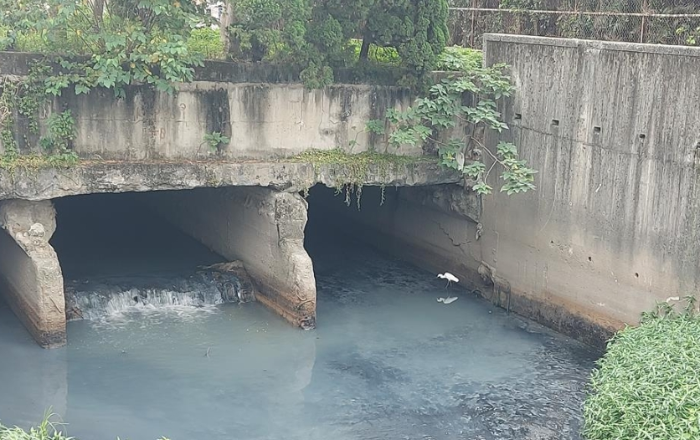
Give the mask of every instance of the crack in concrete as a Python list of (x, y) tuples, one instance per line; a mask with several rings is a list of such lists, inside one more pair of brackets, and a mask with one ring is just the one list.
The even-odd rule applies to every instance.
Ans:
[(441, 222), (434, 220), (432, 220), (439, 228), (450, 240), (453, 246), (462, 248), (461, 247), (462, 245), (466, 245), (471, 243), (471, 241), (466, 239), (465, 240), (465, 241), (460, 243), (460, 242), (455, 240), (452, 236), (450, 232), (448, 232), (442, 224)]

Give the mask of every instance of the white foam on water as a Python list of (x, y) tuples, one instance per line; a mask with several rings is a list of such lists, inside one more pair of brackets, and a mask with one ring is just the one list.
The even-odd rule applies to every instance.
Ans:
[(71, 289), (71, 306), (76, 317), (98, 324), (118, 325), (140, 320), (152, 324), (161, 319), (176, 319), (188, 321), (216, 313), (217, 306), (226, 302), (220, 291), (214, 284), (189, 280), (188, 284), (181, 284), (179, 288), (175, 287), (123, 287), (108, 284), (88, 285), (83, 285), (76, 289)]

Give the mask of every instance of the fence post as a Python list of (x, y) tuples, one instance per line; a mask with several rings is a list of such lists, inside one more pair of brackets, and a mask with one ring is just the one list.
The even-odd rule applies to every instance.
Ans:
[(646, 15), (642, 15), (640, 34), (640, 43), (644, 43), (645, 35), (646, 20), (647, 16), (646, 17), (647, 11), (647, 0), (643, 0), (642, 6), (642, 10), (641, 12)]
[(476, 0), (472, 0), (471, 22), (470, 43), (470, 48), (474, 49), (475, 28), (475, 8), (477, 7), (477, 3)]

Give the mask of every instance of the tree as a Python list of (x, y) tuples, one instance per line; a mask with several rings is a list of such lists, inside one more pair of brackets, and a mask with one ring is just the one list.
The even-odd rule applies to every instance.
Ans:
[(465, 186), (470, 186), (479, 194), (490, 194), (493, 188), (487, 183), (490, 172), (497, 166), (502, 168), (501, 178), (504, 183), (499, 190), (510, 195), (535, 189), (534, 178), (536, 171), (528, 167), (527, 162), (519, 158), (516, 146), (508, 142), (500, 142), (493, 153), (482, 143), (486, 129), (501, 132), (508, 129), (497, 109), (497, 101), (504, 97), (510, 96), (514, 89), (504, 72), (505, 66), (480, 67), (465, 58), (461, 65), (461, 71), (452, 74), (430, 88), (426, 96), (417, 99), (412, 107), (402, 111), (391, 109), (386, 113), (386, 121), (370, 121), (367, 125), (368, 130), (377, 134), (384, 134), (389, 126), (389, 143), (397, 147), (404, 145), (420, 145), (424, 148), (436, 149), (442, 165), (463, 173)]
[(398, 52), (404, 66), (416, 70), (419, 75), (430, 71), (435, 67), (438, 56), (443, 50), (448, 39), (447, 19), (448, 13), (447, 0), (381, 0), (376, 2), (369, 8), (365, 26), (362, 31), (363, 43), (363, 48), (360, 55), (361, 59), (366, 59), (370, 44), (395, 47)]
[(367, 61), (370, 46), (392, 47), (397, 50), (403, 66), (415, 76), (420, 76), (432, 70), (449, 36), (446, 24), (448, 9), (447, 0), (229, 0), (233, 18), (228, 27), (232, 58), (253, 61), (292, 61), (306, 68), (303, 76), (316, 85), (323, 85), (332, 79), (332, 68), (344, 67), (354, 61), (348, 43), (355, 38), (363, 41), (359, 56), (360, 61)]
[(302, 53), (306, 45), (306, 23), (310, 15), (310, 6), (308, 0), (229, 0), (231, 4), (227, 7), (232, 11), (228, 28), (230, 41), (230, 54), (231, 58), (255, 61), (278, 59), (286, 59), (292, 54)]
[[(83, 55), (89, 58), (85, 61), (72, 61), (57, 59), (63, 69), (57, 75), (47, 78), (48, 93), (59, 94), (63, 88), (73, 86), (76, 93), (85, 93), (92, 87), (100, 86), (114, 89), (119, 95), (124, 86), (134, 81), (152, 84), (162, 90), (171, 91), (173, 82), (192, 80), (194, 64), (201, 64), (201, 57), (188, 52), (186, 41), (192, 29), (206, 21), (203, 7), (194, 0), (126, 0), (114, 1), (64, 0), (26, 0), (0, 15), (0, 26), (10, 29), (6, 37), (6, 45), (10, 48), (46, 53), (54, 57)], [(6, 3), (17, 3), (10, 0), (0, 0)]]

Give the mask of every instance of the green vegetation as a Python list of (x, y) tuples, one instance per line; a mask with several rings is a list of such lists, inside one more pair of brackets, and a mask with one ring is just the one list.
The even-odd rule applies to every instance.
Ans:
[[(474, 23), (475, 36), (471, 35), (472, 18), (471, 13), (454, 13), (450, 24), (453, 40), (465, 42), (471, 41), (477, 48), (481, 43), (481, 36), (486, 33), (502, 33), (556, 37), (651, 43), (655, 44), (700, 45), (700, 18), (688, 14), (698, 14), (698, 0), (553, 0), (490, 0), (488, 7), (515, 12), (498, 12), (476, 13)], [(450, 0), (450, 5), (456, 7), (473, 7), (473, 0)], [(646, 17), (617, 14), (620, 13), (648, 13), (681, 15), (670, 17), (666, 16)], [(550, 13), (539, 11), (575, 11), (580, 13), (569, 14)], [(578, 14), (583, 12), (594, 12), (590, 15)], [(485, 7), (485, 2), (480, 2), (480, 7)]]
[(18, 427), (9, 428), (0, 424), (0, 440), (74, 440), (70, 437), (65, 436), (57, 429), (58, 425), (50, 421), (52, 415), (45, 417), (45, 418), (38, 427), (32, 427), (28, 432)]
[[(4, 154), (0, 156), (0, 168), (12, 170), (19, 168), (29, 169), (47, 167), (60, 167), (72, 165), (78, 161), (77, 155), (71, 150), (72, 142), (75, 138), (75, 122), (70, 111), (58, 112), (51, 111), (46, 121), (46, 136), (40, 136), (38, 116), (39, 111), (42, 106), (48, 106), (48, 99), (47, 88), (40, 76), (45, 69), (33, 69), (29, 77), (22, 80), (7, 78), (0, 79), (0, 143), (4, 150)], [(20, 140), (26, 145), (30, 145), (34, 139), (40, 147), (44, 154), (21, 154), (15, 130), (16, 117), (23, 118), (26, 125), (26, 130)]]
[(446, 0), (329, 0), (320, 1), (300, 0), (234, 0), (230, 2), (231, 12), (227, 29), (230, 37), (229, 54), (230, 58), (254, 61), (279, 61), (297, 65), (303, 69), (302, 78), (307, 85), (314, 87), (325, 85), (333, 81), (334, 69), (352, 66), (359, 60), (362, 64), (371, 59), (389, 61), (405, 70), (407, 84), (417, 84), (434, 68), (447, 40), (447, 28), (446, 23), (448, 11)]
[(225, 51), (223, 42), (221, 38), (219, 30), (208, 27), (202, 27), (191, 30), (190, 36), (187, 40), (187, 48), (189, 53), (201, 55), (204, 59), (213, 60), (225, 58)]
[(673, 311), (668, 304), (662, 304), (655, 312), (645, 314), (639, 327), (629, 327), (618, 333), (609, 343), (607, 352), (592, 375), (591, 391), (586, 401), (584, 410), (585, 422), (584, 435), (587, 440), (640, 440), (644, 439), (665, 440), (687, 440), (700, 438), (700, 352), (697, 347), (700, 340), (700, 317), (695, 310), (695, 298), (689, 297), (685, 310), (680, 313)]
[[(536, 171), (528, 167), (524, 160), (519, 159), (516, 146), (508, 142), (499, 143), (495, 154), (485, 147), (482, 142), (484, 131), (488, 129), (500, 132), (508, 128), (497, 109), (496, 100), (512, 94), (513, 88), (504, 72), (505, 65), (484, 68), (472, 53), (455, 51), (444, 58), (446, 67), (460, 72), (451, 75), (431, 87), (427, 95), (415, 101), (414, 106), (403, 111), (389, 109), (386, 116), (387, 123), (390, 127), (389, 142), (398, 147), (402, 145), (422, 145), (424, 149), (436, 148), (442, 165), (460, 171), (468, 179), (473, 181), (472, 187), (478, 194), (488, 194), (493, 190), (486, 182), (490, 173), (499, 164), (503, 170), (501, 177), (504, 182), (500, 190), (510, 195), (534, 189), (534, 176)], [(385, 124), (381, 121), (369, 121), (367, 130), (383, 135)], [(464, 105), (464, 93), (470, 93), (472, 105)], [(484, 154), (488, 157), (489, 167), (483, 159)]]
[(483, 54), (481, 51), (457, 46), (452, 46), (450, 47), (446, 47), (439, 57), (436, 68), (439, 71), (468, 71), (482, 67), (483, 59)]
[[(151, 85), (160, 90), (172, 93), (174, 83), (193, 80), (194, 66), (201, 65), (202, 54), (189, 52), (188, 40), (195, 29), (193, 44), (203, 50), (216, 52), (210, 36), (196, 28), (207, 22), (202, 7), (194, 0), (124, 0), (119, 2), (63, 0), (0, 0), (0, 47), (11, 50), (28, 50), (46, 54), (45, 59), (37, 63), (28, 78), (18, 80), (2, 79), (0, 102), (0, 141), (5, 152), (0, 163), (5, 169), (17, 166), (44, 164), (44, 161), (21, 156), (20, 149), (34, 150), (37, 145), (44, 151), (47, 164), (73, 164), (78, 158), (70, 149), (75, 135), (74, 121), (70, 112), (55, 112), (52, 101), (67, 90), (77, 95), (84, 94), (97, 87), (112, 89), (117, 97), (124, 96), (126, 86), (136, 82)], [(41, 108), (49, 111), (44, 137), (40, 137), (38, 114)], [(28, 129), (19, 139), (14, 130), (19, 118), (26, 120)]]
[(222, 146), (230, 142), (230, 138), (223, 135), (219, 132), (213, 132), (205, 135), (204, 141), (212, 152), (218, 152)]
[[(59, 429), (63, 424), (54, 422), (50, 419), (57, 417), (53, 414), (48, 414), (44, 419), (37, 427), (33, 427), (26, 431), (18, 427), (7, 427), (0, 424), (0, 440), (76, 440), (72, 437), (67, 436)], [(163, 436), (160, 440), (170, 440)]]
[[(371, 172), (381, 178), (387, 178), (392, 171), (398, 173), (419, 163), (436, 163), (435, 157), (398, 155), (368, 151), (355, 154), (348, 153), (340, 149), (330, 150), (308, 150), (289, 159), (292, 162), (312, 163), (316, 175), (313, 183), (317, 180), (322, 166), (327, 165), (333, 165), (333, 184), (338, 194), (344, 192), (346, 205), (350, 205), (352, 201), (352, 195), (355, 194), (358, 210), (360, 206), (363, 186)], [(382, 187), (382, 204), (384, 199), (384, 187)], [(308, 186), (303, 192), (308, 193)]]

